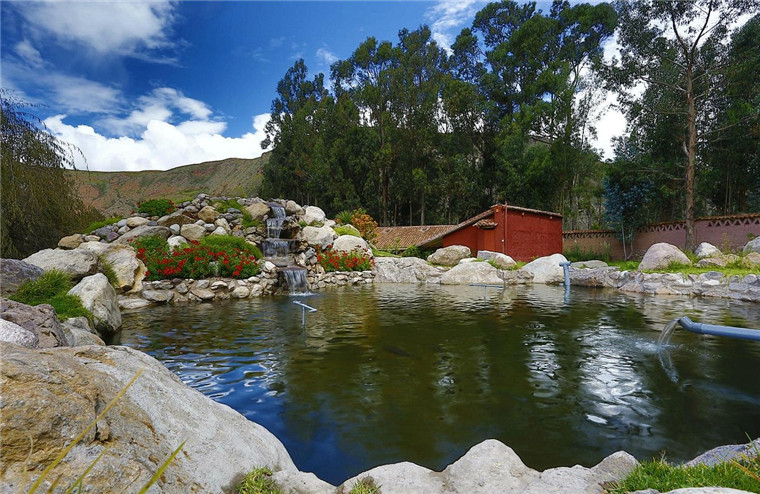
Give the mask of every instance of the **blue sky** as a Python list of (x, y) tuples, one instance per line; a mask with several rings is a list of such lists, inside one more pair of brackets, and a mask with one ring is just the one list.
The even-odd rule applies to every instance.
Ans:
[(429, 24), (438, 43), (448, 47), (462, 28), (470, 25), (476, 12), (487, 2), (475, 0), (402, 1), (167, 1), (44, 1), (0, 1), (2, 86), (29, 103), (42, 105), (33, 110), (53, 132), (82, 149), (90, 170), (129, 170), (166, 169), (181, 165), (230, 157), (255, 157), (263, 153), (260, 144), (277, 83), (297, 58), (304, 58), (311, 74), (322, 71), (328, 73), (331, 62), (349, 57), (353, 50), (369, 36), (396, 42), (398, 30)]

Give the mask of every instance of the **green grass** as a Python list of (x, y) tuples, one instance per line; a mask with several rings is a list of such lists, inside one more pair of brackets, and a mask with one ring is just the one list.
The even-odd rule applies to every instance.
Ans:
[(204, 237), (199, 244), (226, 251), (236, 249), (237, 249), (254, 256), (258, 259), (262, 259), (263, 255), (259, 248), (255, 245), (246, 241), (245, 238), (228, 235), (212, 235)]
[(228, 199), (226, 200), (216, 200), (211, 204), (215, 209), (221, 213), (226, 213), (229, 208), (233, 208), (238, 210), (242, 212), (244, 207), (238, 203), (236, 199)]
[(83, 306), (80, 299), (76, 296), (66, 294), (73, 286), (71, 279), (66, 273), (56, 270), (51, 270), (44, 273), (41, 277), (34, 281), (28, 281), (22, 284), (16, 293), (10, 296), (10, 299), (27, 305), (34, 306), (42, 304), (48, 304), (52, 305), (60, 321), (73, 317), (86, 317), (92, 321), (93, 314)]
[(673, 466), (662, 460), (654, 460), (641, 463), (624, 479), (607, 487), (609, 494), (621, 494), (638, 490), (655, 489), (661, 492), (666, 492), (680, 488), (695, 487), (722, 487), (760, 493), (760, 457), (754, 456), (750, 458), (745, 458), (741, 463), (733, 462), (728, 462), (709, 467), (704, 465), (688, 466)]
[(337, 225), (332, 229), (340, 236), (345, 235), (349, 235), (361, 238), (361, 234), (354, 228), (350, 226), (344, 225)]
[(372, 252), (375, 257), (391, 257), (398, 258), (402, 256), (386, 251), (377, 249), (373, 247)]
[(283, 491), (278, 487), (272, 478), (272, 471), (267, 467), (255, 468), (252, 472), (248, 473), (237, 487), (237, 494), (282, 494)]
[(375, 480), (371, 477), (364, 477), (356, 482), (348, 494), (380, 494), (380, 486), (376, 484)]
[(111, 217), (106, 219), (98, 221), (93, 222), (86, 227), (85, 232), (89, 233), (100, 228), (114, 224), (123, 219), (119, 217)]
[(117, 287), (118, 283), (118, 278), (116, 273), (114, 269), (109, 262), (106, 261), (103, 256), (99, 256), (100, 262), (102, 269), (103, 274), (105, 275), (109, 282), (113, 287)]

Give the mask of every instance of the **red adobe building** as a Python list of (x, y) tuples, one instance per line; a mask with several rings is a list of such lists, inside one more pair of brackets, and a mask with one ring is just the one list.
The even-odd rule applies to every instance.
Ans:
[(428, 250), (455, 245), (465, 245), (471, 249), (474, 257), (479, 249), (503, 253), (518, 261), (529, 261), (536, 258), (563, 252), (562, 214), (524, 208), (503, 204), (496, 204), (488, 210), (461, 223), (419, 245), (423, 249)]

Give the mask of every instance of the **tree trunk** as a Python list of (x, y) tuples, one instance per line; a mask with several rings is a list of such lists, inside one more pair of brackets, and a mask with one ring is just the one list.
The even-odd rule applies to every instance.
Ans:
[(696, 157), (697, 134), (696, 125), (696, 110), (694, 97), (693, 78), (692, 66), (688, 66), (686, 74), (687, 125), (687, 142), (685, 143), (684, 150), (687, 160), (685, 178), (685, 225), (686, 229), (685, 250), (693, 250), (695, 241), (695, 179)]

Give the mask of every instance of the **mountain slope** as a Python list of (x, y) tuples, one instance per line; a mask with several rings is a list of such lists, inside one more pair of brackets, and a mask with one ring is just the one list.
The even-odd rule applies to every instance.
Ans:
[(150, 199), (165, 198), (178, 202), (192, 199), (199, 193), (206, 193), (215, 196), (227, 196), (256, 197), (261, 184), (263, 164), (269, 159), (269, 152), (258, 158), (250, 159), (232, 158), (183, 166), (164, 171), (119, 172), (70, 171), (77, 185), (78, 193), (86, 205), (93, 207), (107, 216), (121, 216), (126, 215), (136, 208), (137, 203)]

